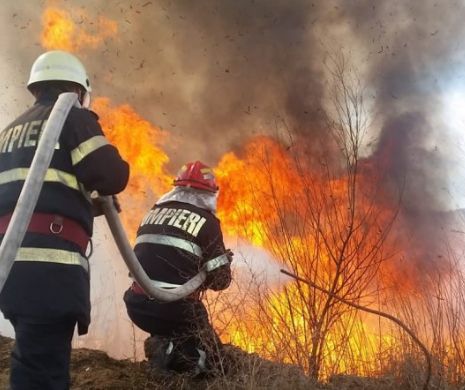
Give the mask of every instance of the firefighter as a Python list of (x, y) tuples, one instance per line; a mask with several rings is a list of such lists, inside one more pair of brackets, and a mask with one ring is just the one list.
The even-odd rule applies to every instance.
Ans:
[(74, 55), (61, 51), (49, 51), (39, 56), (32, 66), (27, 87), (36, 100), (34, 104), (3, 130), (0, 134), (0, 240), (4, 235), (34, 155), (41, 132), (60, 93), (75, 92), (79, 97), (79, 104), (72, 108), (65, 123), (57, 145), (29, 226), (8, 278), (0, 295), (0, 308), (6, 318), (12, 323), (15, 333), (15, 343), (11, 354), (10, 381), (11, 389), (69, 389), (69, 367), (72, 338), (76, 324), (79, 335), (87, 333), (90, 320), (90, 296), (88, 250), (93, 227), (93, 207), (89, 193), (96, 191), (103, 195), (114, 195), (123, 190), (128, 182), (129, 166), (120, 156), (118, 150), (107, 141), (99, 124), (97, 115), (89, 110), (91, 88), (85, 68)]
[(161, 197), (143, 219), (138, 230), (134, 251), (141, 265), (149, 277), (156, 286), (167, 289), (179, 286), (194, 276), (202, 269), (207, 270), (207, 279), (198, 291), (184, 299), (169, 303), (159, 302), (146, 295), (135, 281), (123, 296), (130, 319), (140, 328), (151, 335), (145, 342), (145, 352), (152, 368), (161, 373), (180, 372), (196, 375), (211, 374), (222, 368), (222, 345), (209, 321), (207, 311), (201, 300), (204, 290), (211, 289), (216, 291), (225, 289), (230, 285), (232, 253), (225, 249), (220, 222), (215, 216), (218, 190), (212, 170), (198, 160), (182, 167), (175, 180), (173, 189)]

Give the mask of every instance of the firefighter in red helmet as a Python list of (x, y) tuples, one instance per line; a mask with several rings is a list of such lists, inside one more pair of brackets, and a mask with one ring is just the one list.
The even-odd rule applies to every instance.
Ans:
[(167, 303), (159, 302), (148, 297), (136, 282), (126, 291), (124, 297), (129, 317), (140, 328), (151, 335), (145, 342), (145, 352), (153, 369), (189, 373), (194, 375), (213, 372), (219, 368), (221, 359), (221, 343), (209, 321), (207, 311), (201, 300), (202, 292), (208, 289), (216, 291), (226, 289), (231, 281), (230, 263), (232, 259), (232, 253), (225, 249), (219, 220), (215, 217), (218, 189), (212, 169), (199, 161), (195, 161), (182, 166), (174, 182), (174, 188), (160, 198), (143, 219), (138, 230), (134, 251), (146, 273), (158, 287), (168, 289), (181, 285), (198, 273), (201, 268), (208, 271), (206, 280), (199, 290), (187, 298), (175, 302)]
[(181, 186), (194, 188), (211, 192), (216, 194), (218, 190), (215, 178), (211, 169), (200, 161), (195, 162), (186, 164), (182, 167), (178, 173), (177, 177), (174, 182), (174, 186)]

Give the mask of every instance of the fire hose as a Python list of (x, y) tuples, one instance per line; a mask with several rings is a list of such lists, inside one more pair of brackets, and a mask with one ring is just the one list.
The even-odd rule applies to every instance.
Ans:
[[(37, 148), (11, 219), (0, 246), (0, 293), (3, 288), (13, 265), (19, 248), (23, 240), (39, 197), (46, 173), (49, 167), (57, 143), (69, 112), (77, 100), (77, 93), (61, 93), (52, 109), (46, 125), (41, 135)], [(135, 279), (146, 293), (153, 298), (169, 302), (181, 299), (193, 293), (206, 280), (206, 271), (202, 270), (194, 277), (182, 285), (173, 289), (164, 289), (154, 286), (152, 282), (139, 263), (129, 243), (111, 197), (100, 197), (104, 213), (118, 247), (127, 266)]]

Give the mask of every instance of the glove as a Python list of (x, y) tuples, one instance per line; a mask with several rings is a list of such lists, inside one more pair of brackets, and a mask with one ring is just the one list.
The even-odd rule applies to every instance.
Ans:
[(233, 254), (232, 250), (228, 249), (227, 249), (225, 253), (230, 263), (233, 261), (234, 252)]
[[(102, 198), (100, 197), (91, 197), (92, 201), (92, 205), (93, 215), (95, 217), (103, 215), (104, 213), (102, 205)], [(113, 205), (119, 214), (122, 210), (120, 204), (116, 196), (112, 194), (112, 199)]]

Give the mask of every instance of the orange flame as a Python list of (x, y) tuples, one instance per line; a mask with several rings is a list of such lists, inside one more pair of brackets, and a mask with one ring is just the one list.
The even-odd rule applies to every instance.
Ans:
[(134, 181), (130, 183), (129, 189), (138, 189), (142, 186), (137, 182), (144, 181), (153, 192), (158, 193), (165, 191), (169, 186), (171, 179), (164, 171), (164, 166), (169, 160), (168, 156), (161, 148), (167, 137), (167, 133), (152, 125), (136, 113), (133, 108), (128, 105), (112, 106), (108, 98), (96, 98), (93, 103), (92, 106), (99, 115), (100, 121), (107, 137), (113, 144), (117, 145), (122, 157), (130, 163), (131, 167), (131, 176)]
[[(105, 39), (115, 36), (118, 30), (116, 22), (100, 16), (96, 18), (90, 18), (85, 11), (81, 9), (68, 12), (57, 7), (49, 6), (45, 10), (42, 16), (43, 29), (41, 39), (41, 45), (48, 50), (62, 50), (74, 52), (84, 49), (92, 48), (94, 49), (98, 47), (103, 43)], [(49, 1), (49, 5), (54, 2)]]
[(129, 105), (112, 106), (108, 98), (96, 98), (93, 103), (93, 107), (100, 116), (100, 121), (104, 130), (105, 134), (112, 144), (116, 145), (122, 156), (130, 165), (130, 183), (121, 197), (125, 205), (123, 212), (124, 220), (128, 232), (134, 236), (142, 214), (150, 207), (154, 201), (155, 196), (165, 192), (170, 186), (172, 179), (165, 171), (165, 164), (169, 161), (168, 156), (160, 147), (166, 139), (167, 134), (139, 116)]
[[(267, 240), (264, 234), (266, 227), (275, 222), (277, 215), (276, 204), (272, 201), (277, 198), (281, 202), (293, 201), (293, 189), (297, 183), (297, 179), (291, 168), (289, 159), (277, 143), (270, 138), (261, 136), (254, 139), (244, 147), (244, 154), (248, 157), (244, 160), (239, 159), (233, 152), (225, 154), (215, 170), (220, 189), (220, 193), (218, 209), (218, 214), (226, 234), (230, 236), (238, 236), (246, 238), (256, 245), (263, 246)], [(256, 204), (260, 205), (258, 210)], [(266, 161), (267, 165), (262, 164)]]
[[(261, 136), (253, 139), (244, 147), (242, 159), (230, 152), (224, 155), (216, 170), (221, 192), (219, 200), (219, 215), (226, 235), (243, 237), (255, 245), (264, 247), (283, 264), (304, 277), (311, 279), (316, 275), (318, 284), (327, 290), (334, 279), (341, 294), (350, 294), (339, 279), (335, 279), (336, 266), (334, 257), (350, 218), (348, 210), (349, 182), (345, 176), (334, 178), (307, 166), (293, 156), (278, 142), (269, 137)], [(266, 357), (284, 360), (309, 368), (308, 353), (312, 348), (313, 323), (327, 296), (317, 290), (291, 282), (286, 285), (285, 290), (268, 291), (265, 300), (260, 302), (249, 302), (232, 314), (225, 310), (226, 318), (216, 318), (217, 323), (227, 323), (222, 334), (224, 341), (233, 343), (248, 351), (255, 351)], [(363, 330), (363, 335), (352, 332), (349, 337), (337, 329), (328, 333), (325, 344), (321, 348), (325, 357), (325, 374), (331, 366), (339, 372), (348, 368), (350, 360), (357, 353), (360, 359), (366, 361), (374, 358), (378, 350), (375, 335), (370, 339), (373, 346), (368, 348), (367, 333), (376, 333), (369, 323), (349, 313), (339, 317), (339, 322), (348, 328)], [(354, 234), (353, 244), (348, 244), (348, 252), (357, 251), (360, 255), (350, 260), (344, 269), (344, 273), (354, 273), (366, 266), (359, 258), (371, 250), (371, 245), (377, 245), (377, 229), (368, 231), (361, 229)], [(392, 215), (391, 210), (377, 210), (374, 214), (370, 210), (375, 208), (361, 196), (357, 204), (361, 216), (355, 216), (355, 224), (362, 226), (376, 223), (382, 226)], [(348, 346), (344, 351), (335, 351), (335, 344), (339, 345), (344, 337)], [(365, 373), (372, 372), (375, 366), (365, 363)], [(386, 337), (382, 348), (389, 346), (393, 339)]]

